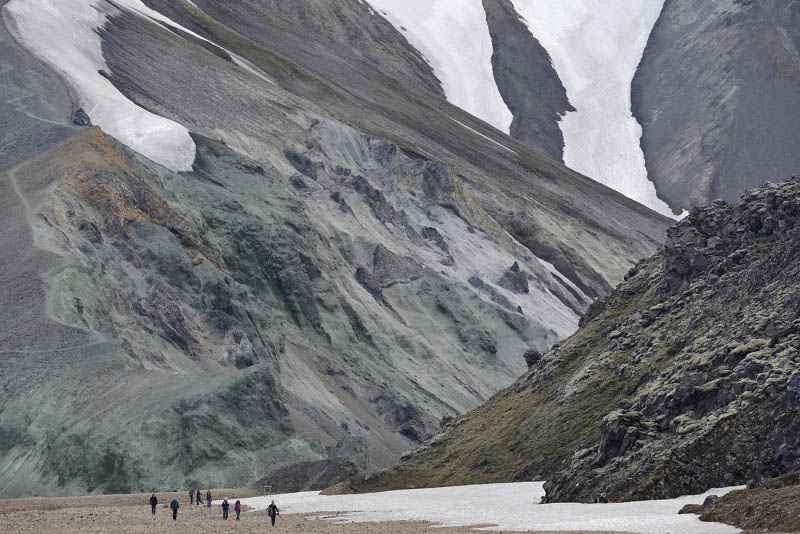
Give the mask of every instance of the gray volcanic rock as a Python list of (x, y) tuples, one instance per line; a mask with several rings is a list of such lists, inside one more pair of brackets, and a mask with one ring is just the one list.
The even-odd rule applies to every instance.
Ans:
[(514, 117), (509, 131), (511, 136), (557, 161), (563, 161), (563, 135), (557, 122), (566, 112), (574, 110), (567, 97), (565, 89), (553, 66), (549, 55), (530, 31), (509, 0), (482, 0), (493, 45), (492, 65), (495, 79), (501, 96)]
[[(197, 151), (191, 171), (170, 172), (96, 129), (65, 126), (81, 103), (47, 98), (62, 94), (23, 59), (0, 73), (3, 83), (37, 95), (25, 109), (15, 100), (0, 105), (12, 110), (0, 181), (2, 203), (2, 299), (15, 305), (0, 307), (0, 436), (1, 496), (145, 490), (186, 486), (240, 486), (264, 476), (264, 469), (339, 457), (370, 470), (390, 463), (438, 431), (441, 418), (472, 409), (525, 369), (520, 354), (531, 346), (542, 352), (572, 331), (594, 295), (604, 295), (639, 258), (653, 252), (663, 240), (668, 220), (530, 150), (449, 104), (420, 78), (389, 75), (383, 60), (411, 66), (415, 60), (402, 51), (371, 59), (330, 44), (349, 41), (346, 32), (327, 37), (298, 35), (298, 26), (248, 15), (248, 2), (197, 3), (220, 16), (218, 21), (186, 2), (151, 3), (214, 42), (210, 43), (123, 9), (109, 8), (108, 22), (99, 30), (107, 80), (139, 106), (188, 127)], [(493, 283), (515, 261), (529, 277), (529, 293), (516, 293)], [(336, 15), (336, 4), (322, 4), (312, 13), (274, 3), (282, 17)], [(49, 102), (59, 103), (56, 114), (37, 118)], [(487, 291), (469, 283), (474, 276), (486, 281)], [(354, 2), (341, 12), (365, 9)]]
[(529, 288), (527, 274), (520, 269), (519, 265), (516, 261), (512, 266), (508, 268), (498, 282), (498, 285), (518, 294), (529, 292)]
[(412, 86), (416, 90), (444, 97), (442, 88), (431, 67), (414, 47), (384, 18), (375, 14), (367, 3), (356, 0), (318, 0), (314, 2), (287, 2), (280, 0), (234, 0), (222, 3), (211, 0), (198, 0), (188, 9), (180, 4), (163, 0), (144, 0), (145, 4), (197, 33), (203, 34), (203, 29), (192, 16), (205, 14), (251, 40), (273, 50), (286, 49), (289, 58), (302, 64), (306, 61), (314, 62), (314, 56), (324, 54), (334, 77), (351, 76), (357, 72), (347, 65), (354, 62), (376, 67), (394, 78)]
[(354, 485), (358, 491), (390, 489), (408, 485), (443, 485), (547, 478), (545, 502), (596, 502), (670, 498), (738, 484), (749, 484), (800, 468), (798, 401), (800, 389), (800, 175), (780, 184), (769, 183), (745, 194), (738, 206), (719, 201), (695, 211), (671, 229), (664, 251), (638, 264), (612, 294), (602, 300), (578, 332), (542, 356), (531, 350), (524, 354), (530, 369), (512, 385), (475, 410), (449, 422), (445, 433), (392, 467)]
[[(644, 263), (618, 291), (632, 290), (639, 278), (654, 281), (627, 319), (608, 334), (607, 355), (628, 354), (627, 360), (615, 368), (622, 379), (630, 380), (638, 374), (635, 368), (655, 362), (660, 372), (643, 376), (620, 406), (601, 420), (597, 443), (576, 453), (569, 468), (546, 484), (547, 501), (664, 498), (769, 478), (800, 467), (796, 397), (800, 394), (800, 289), (798, 283), (800, 272), (800, 176), (781, 184), (768, 184), (743, 196), (742, 203), (734, 207), (720, 201), (692, 213), (671, 231), (662, 256)], [(614, 310), (607, 304), (605, 314)]]
[(72, 121), (74, 125), (83, 126), (91, 126), (91, 119), (86, 113), (83, 108), (79, 108), (73, 115)]
[(800, 160), (795, 141), (800, 134), (800, 4), (795, 0), (765, 2), (737, 0), (710, 2), (699, 0), (668, 0), (651, 34), (632, 85), (632, 111), (644, 130), (641, 142), (650, 179), (654, 182), (659, 195), (677, 212), (718, 199), (735, 202), (745, 189), (759, 184), (764, 176), (786, 176), (800, 171)]

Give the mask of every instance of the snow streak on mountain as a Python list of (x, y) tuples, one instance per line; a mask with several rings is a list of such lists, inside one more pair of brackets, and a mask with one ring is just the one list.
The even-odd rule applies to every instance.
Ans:
[(566, 165), (609, 186), (665, 215), (673, 215), (667, 204), (657, 197), (655, 186), (648, 179), (644, 156), (640, 146), (641, 127), (631, 113), (631, 83), (651, 31), (662, 9), (663, 1), (631, 2), (627, 0), (575, 0), (568, 2), (553, 0), (513, 0), (518, 13), (525, 18), (533, 34), (548, 52), (576, 111), (567, 113), (560, 122), (565, 144), (564, 161)]
[(449, 101), (508, 134), (513, 117), (498, 91), (492, 70), (492, 44), (481, 0), (406, 0), (399, 2), (392, 0), (369, 0), (370, 4), (389, 20), (430, 63), (441, 83)]
[[(126, 98), (102, 73), (110, 72), (103, 57), (98, 29), (103, 27), (109, 14), (117, 13), (116, 9), (90, 2), (70, 0), (13, 0), (6, 5), (16, 27), (16, 38), (25, 43), (38, 56), (64, 77), (94, 123), (130, 147), (156, 162), (176, 171), (190, 170), (195, 157), (195, 145), (184, 126), (143, 109)], [(165, 23), (165, 18), (136, 0), (123, 0), (118, 4)]]
[[(630, 3), (626, 0), (578, 0), (567, 2), (556, 0), (513, 0), (514, 9), (527, 23), (533, 35), (547, 51), (576, 111), (566, 113), (559, 123), (564, 136), (564, 162), (570, 167), (665, 215), (674, 216), (668, 205), (658, 198), (655, 187), (648, 177), (643, 153), (640, 146), (641, 127), (631, 113), (631, 83), (651, 30), (662, 9), (663, 0)], [(370, 0), (371, 5), (395, 25), (432, 65), (449, 101), (507, 133), (513, 118), (498, 89), (492, 69), (492, 44), (481, 0), (437, 0), (433, 2), (410, 0), (400, 3), (389, 0)]]

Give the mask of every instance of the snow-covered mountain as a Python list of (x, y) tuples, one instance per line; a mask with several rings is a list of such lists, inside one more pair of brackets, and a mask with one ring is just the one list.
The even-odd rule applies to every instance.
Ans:
[[(800, 67), (798, 11), (797, 1), (743, 2), (664, 1), (594, 0), (463, 0), (456, 2), (398, 2), (369, 0), (432, 64), (449, 100), (492, 125), (559, 159), (572, 168), (663, 214), (674, 215), (719, 197), (734, 201), (747, 186), (757, 185), (764, 175), (787, 176), (800, 169), (800, 156), (788, 145), (797, 137), (800, 100), (797, 77)], [(525, 127), (513, 129), (541, 95), (549, 95), (551, 102), (536, 102), (535, 119)], [(535, 88), (536, 97), (507, 90), (511, 78)], [(554, 70), (521, 63), (543, 54)], [(525, 23), (525, 28), (495, 13), (505, 10)], [(540, 46), (521, 47), (518, 42), (533, 38)], [(632, 110), (632, 82), (636, 74), (636, 104)], [(529, 133), (548, 130), (546, 142)], [(562, 83), (568, 103), (557, 103)], [(552, 130), (552, 121), (556, 121), (562, 136)], [(563, 151), (547, 147), (562, 142)], [(645, 63), (639, 68), (646, 47)]]
[[(631, 114), (630, 89), (632, 80), (651, 30), (661, 10), (661, 1), (642, 2), (587, 0), (564, 2), (556, 0), (514, 0), (512, 4), (532, 35), (549, 55), (558, 77), (564, 85), (569, 102), (573, 108), (557, 119), (563, 135), (563, 161), (571, 168), (605, 184), (663, 214), (673, 214), (668, 206), (657, 197), (655, 187), (648, 179), (643, 154), (639, 145), (641, 127)], [(369, 0), (372, 5), (401, 31), (430, 62), (450, 101), (505, 132), (509, 132), (513, 116), (500, 94), (497, 80), (504, 75), (492, 68), (493, 47), (485, 7), (492, 1), (469, 0), (429, 2), (421, 1), (400, 2)]]

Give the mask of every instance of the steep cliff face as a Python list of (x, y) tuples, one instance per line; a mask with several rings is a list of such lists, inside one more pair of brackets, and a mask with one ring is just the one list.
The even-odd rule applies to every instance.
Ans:
[(482, 481), (546, 479), (547, 501), (614, 501), (672, 497), (774, 476), (799, 467), (797, 398), (800, 393), (800, 298), (799, 271), (800, 177), (766, 186), (746, 194), (737, 206), (719, 201), (693, 212), (670, 231), (663, 252), (637, 265), (612, 295), (592, 305), (575, 334), (543, 356), (532, 353), (525, 357), (532, 368), (511, 386), (474, 411), (447, 423), (447, 430), (396, 466), (362, 483), (360, 489), (390, 488), (406, 484), (452, 484)]
[[(386, 465), (437, 432), (441, 417), (470, 410), (525, 369), (519, 353), (532, 345), (542, 351), (572, 332), (594, 296), (607, 294), (637, 259), (651, 253), (663, 241), (667, 220), (617, 194), (574, 173), (446, 103), (427, 82), (396, 75), (377, 58), (341, 53), (342, 32), (283, 40), (289, 26), (267, 23), (263, 35), (248, 27), (246, 3), (228, 3), (218, 20), (189, 3), (153, 4), (163, 15), (128, 0), (91, 11), (92, 24), (62, 37), (61, 46), (99, 68), (72, 71), (58, 64), (66, 89), (52, 72), (21, 75), (38, 62), (9, 40), (16, 64), (0, 71), (0, 82), (28, 96), (0, 104), (14, 121), (1, 146), (3, 302), (0, 312), (2, 363), (0, 398), (0, 477), (3, 496), (146, 490), (166, 487), (244, 485), (283, 465), (338, 457), (368, 468)], [(80, 99), (97, 87), (129, 102), (188, 133), (193, 156), (189, 168), (176, 172), (137, 154), (139, 136), (151, 125), (133, 121), (114, 138), (88, 123), (98, 117)], [(16, 1), (2, 16), (26, 46), (49, 62), (39, 39), (51, 38), (30, 22), (48, 14)], [(85, 4), (58, 0), (54, 9), (85, 9)], [(111, 105), (99, 119), (109, 121), (119, 109)], [(415, 61), (400, 51), (396, 65)], [(61, 18), (46, 19), (55, 32)]]
[(764, 176), (788, 176), (800, 170), (795, 144), (800, 116), (800, 6), (797, 1), (770, 1), (762, 2), (731, 0), (710, 3), (699, 0), (668, 0), (652, 32), (632, 85), (632, 110), (644, 129), (641, 142), (650, 179), (654, 182), (660, 196), (676, 210), (706, 204), (715, 199), (736, 200), (744, 189), (758, 185)]

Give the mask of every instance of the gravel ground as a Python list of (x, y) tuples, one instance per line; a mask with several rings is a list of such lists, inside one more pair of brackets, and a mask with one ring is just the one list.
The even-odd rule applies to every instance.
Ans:
[[(262, 512), (244, 510), (238, 523), (232, 510), (230, 520), (223, 521), (220, 506), (207, 507), (189, 506), (187, 493), (158, 493), (159, 503), (155, 517), (150, 513), (149, 494), (129, 495), (112, 495), (59, 498), (35, 498), (0, 500), (0, 533), (29, 534), (56, 533), (60, 534), (95, 533), (118, 533), (211, 532), (262, 533), (270, 529), (269, 518)], [(283, 533), (369, 534), (434, 532), (438, 534), (463, 534), (476, 532), (473, 528), (482, 526), (431, 529), (432, 524), (421, 522), (347, 523), (338, 524), (331, 520), (337, 513), (284, 515), (279, 517), (274, 531)], [(255, 496), (254, 490), (219, 490), (212, 490), (213, 498), (227, 497), (232, 499)], [(168, 504), (176, 494), (181, 503), (177, 522), (173, 522)]]

